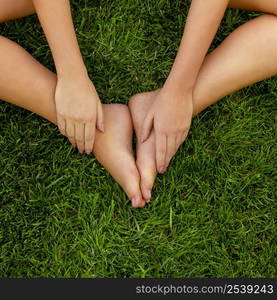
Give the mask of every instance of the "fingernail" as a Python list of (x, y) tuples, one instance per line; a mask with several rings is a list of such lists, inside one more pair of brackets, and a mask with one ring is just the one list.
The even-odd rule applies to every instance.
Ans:
[(166, 172), (166, 168), (164, 167), (160, 167), (159, 169), (159, 173), (163, 174), (164, 173)]
[(144, 137), (141, 137), (141, 143), (143, 143), (145, 139)]
[(103, 123), (100, 123), (100, 130), (103, 132), (105, 132), (105, 127)]
[(89, 155), (92, 153), (90, 151), (86, 151), (86, 154)]

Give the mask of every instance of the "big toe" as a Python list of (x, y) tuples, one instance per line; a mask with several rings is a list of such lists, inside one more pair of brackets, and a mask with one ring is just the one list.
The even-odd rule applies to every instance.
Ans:
[(128, 177), (126, 177), (126, 179), (122, 186), (130, 200), (131, 200), (133, 208), (134, 207), (144, 207), (146, 203), (144, 199), (143, 198), (140, 188), (140, 178), (139, 174), (137, 170), (130, 170), (128, 173)]
[(143, 198), (148, 202), (151, 200), (152, 194), (152, 190), (156, 176), (156, 167), (154, 161), (150, 160), (142, 160), (138, 159), (137, 162), (137, 166), (139, 170), (140, 174), (140, 187)]

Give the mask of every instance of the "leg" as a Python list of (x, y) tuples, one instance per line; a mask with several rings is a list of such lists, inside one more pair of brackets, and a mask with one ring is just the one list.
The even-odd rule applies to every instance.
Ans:
[[(56, 83), (56, 75), (41, 65), (28, 53), (17, 44), (3, 37), (0, 37), (0, 63), (1, 67), (0, 78), (0, 99), (7, 101), (32, 111), (56, 124), (56, 115), (54, 99), (54, 94)], [(142, 207), (146, 204), (141, 195), (139, 183), (140, 178), (135, 163), (131, 148), (132, 140), (132, 124), (129, 112), (127, 106), (115, 104), (113, 105), (104, 105), (104, 111), (107, 129), (105, 133), (101, 133), (97, 132), (96, 136), (94, 154), (99, 160), (109, 171), (114, 178), (123, 188), (131, 200), (134, 207)]]
[(0, 0), (0, 23), (10, 20), (20, 18), (25, 16), (30, 15), (35, 13), (35, 11), (32, 0)]
[(194, 114), (198, 114), (212, 104), (226, 96), (236, 91), (252, 84), (271, 77), (277, 74), (277, 17), (272, 15), (263, 15), (246, 23), (233, 32), (223, 43), (206, 58), (198, 77), (194, 92), (195, 109)]
[[(225, 96), (251, 84), (273, 76), (277, 74), (277, 17), (273, 15), (264, 15), (248, 22), (237, 29), (215, 50), (207, 56), (200, 71), (194, 92), (194, 115), (196, 115), (212, 104)], [(138, 138), (137, 149), (137, 164), (141, 177), (141, 189), (145, 199), (152, 188), (156, 175), (154, 138), (153, 133), (147, 142), (141, 144)], [(147, 111), (157, 91), (137, 95), (131, 98), (129, 105), (136, 133), (140, 137), (141, 126)]]
[(229, 5), (230, 8), (234, 8), (252, 11), (256, 11), (265, 13), (277, 15), (277, 4), (276, 0), (230, 0)]

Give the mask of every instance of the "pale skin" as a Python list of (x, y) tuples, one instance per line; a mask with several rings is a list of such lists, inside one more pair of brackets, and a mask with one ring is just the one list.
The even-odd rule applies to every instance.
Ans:
[[(232, 6), (232, 1), (228, 0), (210, 0), (206, 1), (200, 0), (192, 0), (179, 50), (171, 70), (161, 90), (155, 94), (155, 98), (148, 111), (144, 121), (140, 138), (142, 142), (146, 141), (153, 128), (155, 135), (155, 151), (157, 171), (160, 173), (165, 173), (171, 159), (186, 138), (189, 130), (193, 113), (193, 94), (200, 69), (204, 61), (206, 54), (217, 31), (228, 5)], [(271, 0), (272, 8), (276, 7), (277, 3)], [(266, 2), (268, 1), (248, 1), (252, 3), (252, 8), (254, 2)], [(247, 1), (243, 1), (235, 1), (237, 5)]]
[(96, 127), (103, 132), (104, 130), (104, 120), (102, 106), (96, 90), (92, 82), (89, 77), (80, 52), (72, 20), (70, 5), (69, 0), (33, 0), (32, 3), (42, 26), (51, 49), (57, 72), (57, 82), (55, 92), (55, 98), (58, 127), (63, 135), (67, 136), (73, 145), (77, 145), (80, 153), (86, 152), (87, 154), (91, 154), (94, 144)]
[[(212, 104), (226, 96), (242, 88), (254, 83), (273, 76), (277, 74), (277, 2), (274, 0), (237, 0), (229, 2), (229, 7), (264, 12), (264, 15), (248, 22), (237, 29), (215, 50), (205, 58), (202, 64), (195, 83), (192, 94), (193, 108), (192, 116), (195, 116)], [(134, 124), (135, 131), (137, 136), (137, 165), (141, 178), (141, 190), (144, 198), (151, 196), (151, 192), (157, 172), (160, 168), (158, 164), (157, 153), (157, 132), (152, 130), (147, 140), (143, 143), (139, 138), (144, 134), (145, 124), (145, 118), (161, 94), (161, 90), (136, 95), (131, 98), (129, 105)], [(171, 153), (166, 164), (166, 168), (170, 160), (174, 154)], [(168, 96), (169, 103), (173, 98)], [(172, 110), (176, 108), (173, 104)], [(177, 115), (171, 119), (177, 118)], [(180, 109), (180, 105), (176, 107)], [(171, 115), (175, 114), (171, 111)]]
[[(192, 116), (196, 115), (215, 102), (229, 94), (253, 83), (270, 77), (277, 74), (277, 9), (275, 0), (239, 0), (228, 3), (230, 7), (240, 8), (265, 12), (267, 14), (250, 21), (234, 31), (219, 47), (205, 58), (200, 67), (192, 93)], [(136, 163), (131, 149), (132, 135), (132, 125), (130, 113), (126, 106), (116, 104), (114, 105), (103, 105), (103, 115), (105, 119), (105, 133), (96, 130), (93, 152), (99, 161), (122, 187), (131, 200), (134, 207), (142, 207), (150, 200), (152, 187), (157, 173), (156, 156), (156, 142), (154, 130), (149, 132), (149, 137), (144, 143), (138, 140), (137, 147), (137, 158)], [(57, 125), (57, 113), (55, 103), (55, 96), (57, 81), (57, 75), (53, 73), (37, 62), (34, 58), (18, 45), (4, 37), (0, 37), (0, 63), (1, 67), (0, 80), (0, 99), (14, 104), (29, 110)], [(132, 96), (129, 105), (137, 137), (141, 138), (144, 121), (161, 90)], [(25, 16), (36, 12), (31, 0), (0, 0), (0, 22)]]

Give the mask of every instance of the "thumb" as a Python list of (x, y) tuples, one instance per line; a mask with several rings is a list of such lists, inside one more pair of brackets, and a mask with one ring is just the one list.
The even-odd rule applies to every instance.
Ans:
[(146, 141), (148, 139), (153, 126), (154, 116), (152, 112), (148, 113), (144, 121), (142, 129), (141, 137), (141, 141), (142, 143)]
[(97, 106), (97, 118), (96, 125), (97, 129), (101, 131), (101, 132), (105, 132), (104, 119), (103, 107), (101, 102), (99, 101), (98, 105)]

